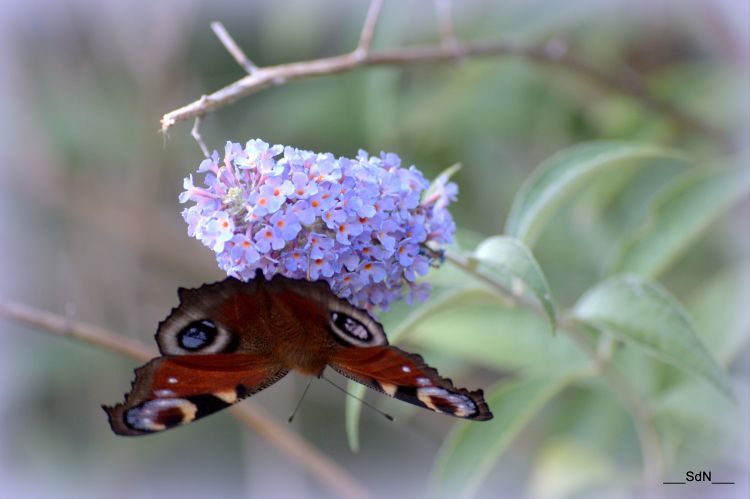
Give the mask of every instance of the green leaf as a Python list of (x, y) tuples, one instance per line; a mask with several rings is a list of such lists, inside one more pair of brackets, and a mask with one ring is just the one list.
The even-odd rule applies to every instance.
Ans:
[(345, 427), (348, 444), (352, 452), (358, 452), (360, 447), (359, 433), (361, 417), (362, 405), (361, 399), (365, 396), (366, 388), (365, 386), (350, 380), (347, 384), (347, 392), (353, 396), (346, 397), (345, 408)]
[(747, 260), (724, 269), (713, 276), (692, 294), (686, 303), (694, 318), (702, 338), (722, 366), (727, 366), (746, 350), (750, 333), (750, 316), (747, 312), (747, 305), (750, 301), (750, 270)]
[(746, 168), (729, 170), (699, 170), (691, 171), (684, 175), (673, 185), (656, 198), (652, 206), (649, 218), (621, 247), (613, 266), (613, 273), (630, 272), (655, 277), (667, 268), (719, 217), (730, 207), (750, 191), (750, 171)]
[(703, 344), (684, 308), (658, 283), (636, 276), (616, 276), (599, 284), (587, 292), (579, 301), (574, 310), (575, 317), (596, 328), (602, 330), (641, 347), (658, 358), (687, 371), (703, 377), (729, 396), (733, 396), (728, 378)]
[(499, 372), (512, 371), (518, 373), (537, 375), (556, 375), (584, 369), (589, 365), (589, 360), (567, 335), (556, 335), (553, 339), (549, 336), (546, 320), (529, 310), (497, 303), (491, 306), (478, 306), (456, 310), (436, 315), (425, 321), (419, 323), (409, 335), (409, 344), (415, 345), (415, 350), (425, 353), (432, 352), (471, 365), (484, 367)]
[(507, 284), (516, 296), (521, 296), (527, 287), (540, 303), (548, 319), (553, 334), (557, 326), (557, 319), (556, 310), (552, 300), (550, 288), (542, 271), (531, 252), (521, 241), (505, 236), (493, 236), (482, 242), (477, 248), (474, 255), (484, 266), (488, 267), (489, 274)]
[(614, 168), (620, 167), (622, 162), (627, 161), (640, 166), (645, 159), (666, 159), (675, 160), (681, 158), (677, 152), (653, 145), (622, 142), (590, 142), (571, 147), (554, 155), (539, 165), (535, 172), (522, 186), (515, 198), (506, 225), (506, 233), (519, 239), (531, 247), (554, 210), (571, 197), (595, 175), (606, 173)]
[(458, 422), (442, 446), (432, 470), (432, 483), (437, 497), (470, 497), (475, 494), (497, 461), (515, 438), (548, 401), (566, 387), (572, 378), (526, 380), (505, 384), (491, 390), (487, 396), (486, 400), (494, 415), (493, 419), (486, 422)]

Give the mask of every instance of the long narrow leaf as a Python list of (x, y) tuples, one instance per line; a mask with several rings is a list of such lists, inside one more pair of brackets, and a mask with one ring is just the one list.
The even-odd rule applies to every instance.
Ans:
[(649, 353), (686, 371), (702, 377), (731, 397), (732, 391), (727, 376), (700, 340), (693, 324), (684, 308), (658, 283), (635, 276), (617, 276), (599, 284), (585, 294), (576, 305), (574, 312), (578, 319), (645, 349)]
[(487, 239), (480, 244), (475, 252), (475, 257), (488, 269), (488, 273), (507, 283), (514, 292), (523, 293), (523, 288), (528, 288), (541, 305), (549, 321), (553, 334), (557, 325), (557, 315), (548, 283), (541, 269), (531, 252), (521, 241), (506, 236), (494, 236)]
[(689, 172), (654, 201), (649, 218), (639, 230), (623, 244), (613, 266), (613, 273), (631, 272), (654, 277), (660, 274), (684, 252), (688, 249), (693, 241), (730, 207), (750, 191), (750, 170), (745, 167), (733, 170), (715, 171), (698, 170)]
[(653, 145), (622, 142), (592, 142), (578, 145), (562, 151), (554, 155), (540, 165), (532, 176), (523, 184), (516, 197), (506, 224), (506, 234), (518, 238), (531, 247), (554, 210), (572, 196), (594, 176), (622, 166), (623, 162), (639, 166), (647, 159), (665, 159), (674, 160), (681, 157), (674, 151)]

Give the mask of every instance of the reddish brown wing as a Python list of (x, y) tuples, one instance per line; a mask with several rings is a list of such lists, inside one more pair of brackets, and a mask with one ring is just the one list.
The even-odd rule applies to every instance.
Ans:
[(405, 352), (393, 346), (359, 348), (354, 347), (341, 349), (331, 356), (329, 365), (341, 374), (367, 386), (400, 400), (441, 413), (472, 420), (488, 420), (493, 417), (484, 399), (482, 390), (472, 391), (454, 387), (450, 379), (441, 377), (436, 370), (425, 364), (421, 356)]
[(201, 355), (161, 356), (135, 370), (136, 378), (130, 393), (126, 395), (125, 402), (111, 407), (103, 406), (109, 417), (110, 425), (115, 433), (129, 436), (153, 433), (189, 423), (230, 406), (236, 402), (269, 386), (289, 372), (279, 365), (271, 363), (265, 358), (251, 354), (219, 354)]

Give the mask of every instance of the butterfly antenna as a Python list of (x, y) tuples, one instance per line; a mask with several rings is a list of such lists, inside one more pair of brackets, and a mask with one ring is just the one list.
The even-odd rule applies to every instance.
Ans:
[(292, 422), (302, 403), (306, 394), (307, 393), (314, 378), (311, 377), (306, 386), (293, 412), (288, 419), (288, 423), (292, 423)]
[(371, 409), (380, 414), (390, 421), (395, 421), (394, 417), (386, 413), (374, 406), (367, 402), (363, 399), (359, 397), (352, 394), (342, 387), (338, 385), (334, 382), (328, 378), (327, 379), (322, 373), (320, 377), (336, 388), (340, 391), (353, 398), (360, 401), (364, 405)]

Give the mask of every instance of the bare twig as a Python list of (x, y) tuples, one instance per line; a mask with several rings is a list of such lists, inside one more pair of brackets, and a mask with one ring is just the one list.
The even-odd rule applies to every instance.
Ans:
[(215, 21), (210, 24), (211, 28), (229, 53), (230, 53), (235, 60), (248, 74), (253, 74), (259, 69), (246, 55), (242, 49), (238, 45), (225, 28), (221, 22)]
[(195, 119), (194, 124), (191, 130), (191, 135), (198, 144), (205, 158), (209, 158), (210, 154), (209, 150), (202, 138), (200, 132), (200, 128), (202, 121), (202, 117), (198, 116)]
[(370, 50), (375, 29), (380, 13), (383, 4), (383, 0), (372, 0), (361, 32), (359, 42), (354, 52), (363, 57), (367, 55)]
[(353, 499), (371, 499), (373, 496), (343, 468), (325, 456), (312, 445), (297, 434), (290, 431), (279, 431), (280, 425), (268, 417), (265, 412), (257, 405), (249, 406), (246, 404), (230, 409), (236, 418), (245, 424), (251, 427), (259, 434), (274, 444), (282, 453), (292, 457), (294, 461), (302, 464), (312, 476), (327, 486), (332, 491), (342, 497)]
[(439, 30), (442, 46), (450, 50), (455, 50), (458, 44), (458, 41), (455, 34), (452, 12), (452, 4), (451, 0), (436, 0), (435, 4)]
[[(654, 424), (651, 413), (647, 406), (620, 373), (610, 365), (588, 345), (584, 335), (580, 330), (581, 325), (571, 318), (561, 317), (558, 325), (560, 329), (573, 339), (578, 346), (592, 361), (595, 367), (602, 375), (628, 411), (634, 422), (638, 434), (643, 460), (643, 470), (644, 483), (651, 485), (659, 483), (664, 471), (664, 461), (658, 433)], [(479, 269), (468, 260), (457, 254), (446, 252), (445, 259), (465, 272), (479, 279), (489, 286), (501, 297), (512, 303), (517, 303), (530, 310), (541, 317), (546, 318), (543, 308), (536, 302), (515, 293), (503, 283)]]
[(81, 341), (140, 360), (148, 360), (159, 354), (154, 349), (149, 348), (139, 342), (99, 327), (74, 320), (67, 316), (51, 313), (23, 304), (6, 300), (0, 299), (0, 316), (21, 324), (35, 327), (57, 335)]
[[(680, 128), (705, 135), (723, 144), (723, 134), (718, 130), (685, 113), (672, 104), (656, 97), (647, 90), (644, 85), (630, 75), (612, 74), (592, 66), (571, 54), (558, 39), (551, 43), (539, 46), (525, 46), (504, 42), (457, 43), (452, 47), (433, 45), (407, 47), (394, 50), (371, 53), (358, 49), (353, 52), (342, 55), (260, 68), (255, 72), (201, 99), (169, 112), (162, 117), (161, 124), (164, 132), (178, 122), (193, 119), (228, 105), (244, 97), (272, 86), (277, 86), (289, 81), (353, 71), (364, 67), (385, 66), (400, 66), (433, 63), (451, 62), (457, 58), (480, 57), (517, 57), (534, 63), (559, 67), (599, 86), (634, 98), (645, 107), (668, 118)], [(368, 37), (363, 34), (359, 46), (369, 47)]]
[[(282, 453), (305, 468), (310, 474), (333, 492), (342, 497), (362, 499), (371, 497), (364, 487), (360, 484), (343, 468), (323, 454), (301, 437), (267, 416), (263, 410), (249, 402), (230, 409), (234, 416), (266, 439)], [(65, 316), (51, 313), (23, 304), (0, 299), (0, 316), (21, 324), (38, 328), (55, 335), (70, 338), (131, 357), (140, 361), (146, 361), (157, 355), (156, 351), (138, 342), (106, 329), (71, 319)]]

